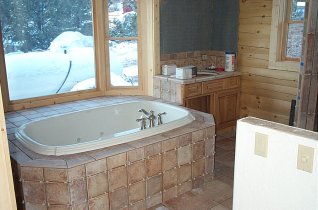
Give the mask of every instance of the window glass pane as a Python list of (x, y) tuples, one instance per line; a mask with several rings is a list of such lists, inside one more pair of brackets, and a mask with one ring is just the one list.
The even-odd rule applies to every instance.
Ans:
[(108, 3), (109, 26), (109, 36), (112, 37), (135, 37), (138, 35), (137, 24), (137, 0), (109, 0)]
[(299, 21), (304, 20), (305, 8), (305, 3), (304, 1), (294, 0), (290, 0), (292, 1), (291, 10), (291, 20), (295, 21)]
[(0, 17), (2, 24), (5, 57), (10, 100), (22, 99), (68, 92), (76, 90), (95, 88), (95, 69), (93, 28), (91, 0), (57, 0), (51, 1), (9, 0), (0, 0)]
[(138, 86), (138, 61), (137, 40), (132, 40), (130, 41), (110, 41), (109, 44), (110, 63), (111, 85), (114, 86)]
[(289, 24), (288, 29), (288, 33), (286, 49), (286, 57), (295, 58), (299, 58), (301, 55), (302, 48), (303, 32), (304, 24), (302, 23), (297, 23), (295, 24)]

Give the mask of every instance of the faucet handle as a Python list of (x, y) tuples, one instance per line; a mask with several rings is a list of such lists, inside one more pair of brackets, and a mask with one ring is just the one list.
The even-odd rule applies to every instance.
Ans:
[(161, 112), (163, 113), (158, 113), (158, 117), (159, 116), (166, 114), (166, 112)]
[(157, 124), (159, 125), (163, 124), (162, 119), (162, 117), (161, 116), (166, 114), (166, 112), (161, 112), (163, 113), (159, 113), (157, 114), (158, 118)]
[(140, 123), (140, 130), (142, 130), (146, 129), (146, 119), (148, 119), (142, 116), (138, 119), (135, 120)]

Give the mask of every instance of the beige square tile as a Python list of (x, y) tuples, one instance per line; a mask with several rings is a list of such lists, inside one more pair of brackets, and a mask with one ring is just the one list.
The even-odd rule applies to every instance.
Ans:
[(131, 184), (142, 180), (145, 179), (145, 162), (146, 161), (142, 160), (133, 163), (127, 167), (128, 171), (128, 183)]
[[(39, 204), (25, 203), (25, 209), (28, 210), (47, 210), (47, 208), (44, 202), (44, 204)], [(23, 209), (23, 207), (19, 208), (19, 207), (16, 209)]]
[(113, 210), (117, 210), (128, 206), (128, 191), (126, 187), (115, 190), (117, 191), (111, 192), (110, 193), (110, 208)]
[(205, 182), (205, 176), (199, 176), (195, 178), (192, 180), (192, 188), (195, 189), (193, 188), (198, 188), (202, 186)]
[(27, 181), (42, 181), (44, 180), (43, 169), (44, 168), (28, 167), (21, 167), (21, 176), (22, 180)]
[(221, 203), (222, 205), (230, 210), (232, 209), (233, 203), (233, 198), (230, 198)]
[(114, 168), (118, 168), (117, 167), (126, 165), (126, 155), (127, 157), (126, 153), (120, 153), (122, 154), (115, 155), (107, 158), (107, 165), (109, 170)]
[(210, 182), (214, 180), (214, 174), (208, 174), (204, 176), (204, 181), (205, 183)]
[(128, 152), (128, 161), (132, 163), (133, 162), (140, 160), (143, 160), (144, 158), (144, 148), (139, 148)]
[(215, 150), (215, 139), (213, 138), (208, 138), (205, 142), (205, 155), (208, 156), (214, 156)]
[(162, 193), (160, 192), (156, 194), (147, 198), (146, 199), (146, 205), (147, 209), (157, 205), (161, 203), (162, 203)]
[(212, 138), (210, 139), (215, 138), (215, 126), (212, 126), (207, 128), (206, 127), (205, 132), (206, 138)]
[(66, 205), (51, 205), (46, 209), (51, 210), (69, 210), (72, 208), (70, 206)]
[(178, 148), (177, 152), (178, 158), (178, 164), (179, 166), (182, 165), (189, 163), (191, 163), (192, 159), (192, 154), (191, 145), (187, 145), (189, 146), (185, 146)]
[(74, 210), (88, 210), (89, 209), (88, 204), (89, 203), (85, 202), (83, 203), (73, 204), (71, 209)]
[(161, 191), (162, 187), (162, 175), (158, 175), (153, 177), (152, 177), (146, 181), (147, 195), (147, 196), (151, 196)]
[(178, 147), (182, 147), (188, 145), (192, 142), (192, 134), (187, 134), (177, 137), (177, 141)]
[(162, 142), (162, 152), (164, 152), (172, 150), (176, 148), (177, 148), (177, 138), (173, 138)]
[(47, 203), (50, 204), (69, 204), (70, 202), (70, 197), (69, 193), (68, 184), (66, 183), (46, 183), (46, 187)]
[(80, 179), (84, 177), (85, 177), (85, 166), (83, 165), (82, 165), (68, 169), (68, 180), (71, 181), (76, 179)]
[(222, 205), (218, 205), (214, 207), (209, 210), (230, 210)]
[(89, 200), (89, 210), (107, 210), (111, 209), (109, 207), (109, 201), (108, 194), (103, 194), (103, 195), (93, 198)]
[(45, 196), (45, 187), (43, 182), (23, 182), (22, 185), (23, 185), (23, 189), (24, 201), (29, 203), (40, 204), (46, 203)]
[(208, 174), (212, 174), (214, 171), (214, 157), (212, 156), (208, 157), (205, 159), (205, 173)]
[(202, 187), (202, 189), (206, 195), (207, 193), (211, 199), (216, 202), (221, 203), (227, 200), (228, 199), (233, 197), (233, 188), (229, 185), (219, 180), (214, 180), (214, 181), (207, 183)]
[(86, 164), (86, 175), (88, 176), (96, 174), (103, 172), (107, 171), (106, 170), (106, 159), (102, 159), (100, 160), (94, 161), (90, 163)]
[(203, 158), (205, 155), (205, 142), (203, 141), (199, 141), (201, 142), (195, 142), (197, 143), (193, 144), (192, 148), (192, 152), (193, 160), (197, 160)]
[(163, 202), (165, 202), (169, 200), (177, 197), (177, 186), (173, 187), (163, 191)]
[(129, 208), (129, 210), (146, 210), (146, 204), (144, 200), (142, 201), (140, 201), (131, 205)]
[(193, 178), (204, 175), (205, 173), (205, 159), (201, 159), (196, 161), (192, 164), (192, 178)]
[(178, 178), (177, 168), (175, 168), (168, 171), (165, 171), (165, 173), (163, 173), (163, 189), (168, 189), (173, 187), (177, 185), (177, 176)]
[(192, 190), (192, 181), (187, 181), (189, 182), (185, 182), (179, 185), (178, 185), (177, 189), (178, 187), (177, 191), (178, 189), (178, 196), (183, 194)]
[(104, 172), (91, 176), (87, 177), (88, 196), (89, 199), (100, 195), (106, 193), (104, 192), (108, 192), (108, 185), (107, 174)]
[(209, 196), (205, 196), (203, 192), (199, 193), (195, 193), (189, 192), (182, 195), (179, 195), (178, 197), (165, 202), (165, 204), (173, 209), (178, 210), (209, 210), (218, 204), (210, 199), (209, 200)]
[(150, 158), (146, 160), (146, 176), (149, 177), (153, 176), (161, 172), (162, 171), (161, 166), (162, 168), (162, 158), (161, 160), (162, 156), (160, 155), (155, 155), (157, 156), (150, 157)]
[(110, 171), (109, 170), (108, 176), (109, 186), (109, 190), (112, 191), (121, 187), (127, 187), (127, 168), (124, 166), (120, 167), (119, 167)]
[(44, 168), (44, 173), (45, 181), (56, 182), (66, 182), (68, 181), (67, 176), (67, 169), (48, 168)]
[(145, 181), (141, 181), (141, 182), (136, 183), (129, 186), (129, 203), (132, 204), (138, 202), (136, 201), (144, 200), (146, 197), (146, 185)]
[(156, 155), (160, 153), (161, 153), (161, 146), (162, 148), (161, 142), (153, 144), (152, 144), (148, 146), (145, 147), (145, 156), (147, 157)]
[(172, 151), (165, 152), (162, 156), (163, 162), (162, 166), (162, 170), (165, 171), (173, 168), (177, 166), (177, 151), (175, 150), (170, 150)]
[(70, 189), (70, 193), (71, 199), (72, 204), (76, 203), (80, 203), (88, 201), (87, 200), (87, 183), (85, 179), (80, 179), (72, 181), (69, 185)]
[(192, 142), (194, 143), (199, 141), (203, 141), (205, 137), (205, 130), (201, 129), (203, 130), (199, 130), (192, 133)]
[(187, 181), (191, 179), (191, 164), (185, 164), (178, 168), (178, 184), (180, 184)]

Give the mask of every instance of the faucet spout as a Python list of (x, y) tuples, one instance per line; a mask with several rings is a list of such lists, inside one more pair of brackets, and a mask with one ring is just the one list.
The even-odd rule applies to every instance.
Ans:
[(149, 117), (150, 113), (143, 109), (139, 109), (138, 112), (142, 112), (143, 113), (148, 117)]

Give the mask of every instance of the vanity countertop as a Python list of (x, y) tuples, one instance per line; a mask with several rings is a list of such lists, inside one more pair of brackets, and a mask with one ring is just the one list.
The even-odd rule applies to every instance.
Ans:
[(213, 71), (203, 70), (198, 70), (198, 72), (197, 76), (190, 79), (177, 79), (176, 80), (175, 75), (165, 76), (167, 75), (156, 75), (153, 77), (161, 79), (165, 79), (176, 82), (176, 83), (185, 84), (189, 84), (199, 82), (209, 81), (212, 80), (224, 78), (235, 76), (239, 76), (240, 74), (241, 73), (237, 71), (229, 72), (222, 71), (222, 72)]

